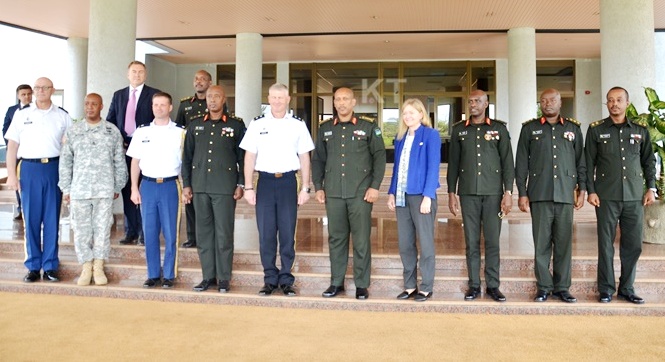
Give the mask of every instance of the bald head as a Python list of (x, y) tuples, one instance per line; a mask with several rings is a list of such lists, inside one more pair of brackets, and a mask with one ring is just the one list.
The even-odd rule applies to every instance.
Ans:
[(85, 97), (84, 104), (84, 109), (86, 121), (90, 123), (96, 123), (101, 121), (101, 111), (103, 107), (102, 97), (96, 93), (90, 93)]
[(353, 90), (346, 87), (342, 87), (335, 91), (333, 100), (335, 109), (336, 109), (338, 117), (340, 121), (345, 122), (351, 120), (356, 102)]
[(470, 120), (475, 123), (480, 123), (485, 121), (485, 111), (488, 106), (488, 99), (487, 95), (484, 91), (480, 90), (473, 90), (469, 95), (468, 101)]
[(218, 85), (214, 85), (209, 87), (206, 93), (206, 99), (207, 107), (212, 116), (216, 119), (216, 117), (220, 116), (223, 111), (223, 106), (225, 102), (225, 92), (223, 87)]
[(550, 88), (543, 91), (540, 97), (540, 106), (541, 112), (546, 118), (555, 120), (559, 117), (560, 111), (562, 105), (560, 92), (557, 89)]
[(51, 97), (54, 92), (53, 82), (49, 78), (41, 77), (36, 80), (33, 88), (35, 97), (35, 102), (38, 108), (43, 109), (49, 108), (51, 105)]

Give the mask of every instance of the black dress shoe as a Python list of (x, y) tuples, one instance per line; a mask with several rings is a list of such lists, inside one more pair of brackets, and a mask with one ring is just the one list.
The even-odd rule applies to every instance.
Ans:
[(627, 295), (622, 293), (618, 293), (618, 297), (619, 297), (626, 300), (627, 301), (636, 304), (644, 304), (645, 302), (646, 301), (642, 298), (634, 294), (629, 294)]
[(230, 291), (230, 284), (228, 280), (220, 280), (218, 284), (218, 291), (221, 293), (226, 293)]
[(188, 240), (182, 244), (182, 247), (187, 248), (193, 248), (197, 246), (196, 241), (197, 240)]
[(323, 298), (328, 298), (337, 296), (338, 294), (345, 291), (345, 290), (344, 286), (338, 286), (330, 285), (322, 294)]
[(258, 294), (262, 296), (266, 296), (271, 295), (274, 290), (277, 289), (277, 286), (272, 284), (264, 284), (264, 285), (260, 290)]
[(40, 279), (40, 275), (39, 271), (33, 270), (32, 270), (28, 272), (24, 278), (23, 281), (27, 283), (32, 283), (37, 281)]
[(52, 270), (50, 271), (44, 271), (43, 276), (43, 280), (45, 281), (52, 282), (56, 282), (60, 281), (56, 271)]
[(465, 294), (464, 299), (468, 301), (476, 299), (481, 293), (481, 292), (480, 288), (469, 288)]
[(365, 300), (369, 298), (369, 293), (367, 288), (356, 288), (356, 299), (363, 300)]
[(168, 289), (173, 288), (174, 284), (174, 280), (172, 279), (164, 279), (162, 282), (162, 288)]
[(600, 293), (599, 300), (600, 303), (610, 303), (612, 300), (612, 294), (608, 293)]
[(282, 289), (284, 295), (292, 297), (292, 296), (296, 296), (297, 294), (296, 290), (294, 289), (292, 285), (288, 285), (284, 284), (279, 287)]
[(127, 236), (126, 236), (118, 242), (121, 244), (124, 245), (132, 245), (136, 243), (137, 237)]
[(506, 297), (502, 294), (499, 288), (487, 288), (486, 290), (486, 294), (487, 294), (494, 300), (498, 302), (502, 302), (506, 301)]
[(408, 299), (412, 297), (418, 293), (418, 291), (419, 290), (415, 289), (413, 291), (409, 293), (406, 289), (395, 298), (399, 299)]
[(137, 246), (138, 245), (144, 246), (145, 244), (145, 240), (143, 235), (139, 235), (137, 242)]
[(565, 290), (564, 291), (554, 292), (552, 293), (553, 295), (558, 297), (563, 301), (569, 303), (573, 303), (577, 302), (577, 299), (568, 292), (570, 291)]
[(534, 302), (543, 302), (547, 301), (549, 293), (548, 291), (542, 290), (538, 290), (538, 291), (534, 299)]
[(144, 282), (143, 287), (146, 288), (150, 288), (154, 287), (160, 282), (160, 278), (149, 278)]
[(425, 294), (424, 295), (422, 291), (415, 294), (414, 300), (418, 302), (423, 302), (429, 299), (433, 294), (433, 292), (430, 292)]
[(210, 288), (208, 287), (215, 285), (216, 283), (216, 279), (204, 279), (202, 282), (192, 288), (195, 291), (201, 292), (206, 290)]

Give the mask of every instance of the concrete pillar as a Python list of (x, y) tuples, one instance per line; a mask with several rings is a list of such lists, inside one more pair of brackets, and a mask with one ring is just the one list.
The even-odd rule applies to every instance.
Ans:
[(288, 62), (277, 62), (276, 65), (276, 83), (281, 83), (290, 87), (289, 81), (290, 77), (290, 67)]
[(535, 28), (523, 28), (515, 28), (508, 31), (508, 79), (509, 97), (509, 122), (508, 126), (513, 147), (513, 152), (515, 152), (521, 128), (521, 123), (537, 115), (537, 97), (536, 56)]
[(235, 114), (244, 119), (246, 124), (249, 125), (249, 121), (261, 114), (262, 92), (262, 36), (257, 33), (240, 33), (236, 35), (236, 76), (235, 103), (236, 105)]
[(655, 60), (655, 81), (654, 88), (658, 93), (661, 99), (665, 99), (665, 32), (657, 32), (654, 34)]
[(510, 118), (509, 108), (510, 110), (509, 97), (509, 84), (508, 59), (498, 59), (495, 61), (496, 77), (496, 93), (494, 102), (496, 107), (495, 110), (495, 118), (504, 121), (508, 121)]
[[(604, 102), (607, 91), (614, 86), (620, 86), (626, 88), (630, 94), (630, 100), (635, 106), (639, 112), (646, 112), (648, 103), (644, 94), (643, 87), (655, 87), (654, 11), (654, 0), (634, 0), (628, 3), (624, 0), (600, 0), (601, 61), (601, 79), (602, 93), (600, 101)], [(606, 107), (602, 114), (608, 115)]]
[(102, 97), (106, 106), (101, 114), (105, 117), (108, 112), (113, 92), (130, 84), (127, 78), (127, 66), (135, 57), (136, 26), (137, 10), (137, 0), (91, 0), (90, 5), (88, 61), (87, 91), (99, 93)]
[(66, 85), (64, 97), (64, 108), (68, 111), (70, 116), (75, 119), (81, 119), (84, 117), (83, 106), (86, 93), (87, 81), (88, 42), (88, 39), (84, 38), (71, 37), (67, 39), (69, 72), (68, 83)]
[(567, 115), (575, 118), (582, 123), (582, 131), (585, 136), (589, 124), (602, 118), (602, 112), (606, 107), (598, 99), (603, 93), (601, 89), (601, 82), (600, 59), (575, 59), (575, 94), (574, 115)]

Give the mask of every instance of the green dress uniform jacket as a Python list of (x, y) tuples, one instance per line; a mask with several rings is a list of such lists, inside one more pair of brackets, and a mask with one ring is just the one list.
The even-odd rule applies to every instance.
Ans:
[(326, 120), (320, 124), (314, 153), (312, 159), (312, 178), (316, 190), (325, 190), (327, 197), (346, 198), (352, 198), (363, 195), (369, 187), (379, 190), (384, 177), (386, 161), (384, 142), (379, 128), (371, 119), (354, 116), (351, 121), (346, 123), (336, 120)]
[(558, 203), (574, 204), (575, 200), (574, 190), (577, 186), (581, 190), (586, 190), (586, 163), (584, 157), (584, 142), (579, 122), (573, 119), (560, 117), (560, 121), (551, 126), (543, 116), (539, 119), (535, 118), (524, 123), (521, 131), (516, 153), (516, 167), (515, 172), (517, 189), (520, 197), (528, 196), (530, 202), (545, 201), (552, 201)]
[(655, 188), (656, 175), (655, 166), (655, 158), (648, 130), (644, 127), (629, 120), (620, 125), (615, 125), (610, 117), (592, 123), (587, 131), (586, 148), (587, 177), (588, 181), (587, 188), (589, 193), (597, 193), (601, 201), (606, 200), (627, 201), (642, 200), (645, 190), (645, 180), (647, 188)]
[(245, 132), (245, 126), (242, 120), (231, 115), (224, 114), (221, 120), (210, 120), (208, 114), (203, 118), (194, 120), (189, 126), (185, 138), (182, 169), (183, 187), (192, 187), (194, 193), (222, 194), (233, 195), (237, 185), (244, 185), (244, 150), (239, 147)]
[(194, 120), (201, 119), (208, 113), (206, 99), (198, 99), (196, 93), (194, 96), (182, 98), (179, 107), (177, 115), (175, 122), (176, 123), (185, 127), (188, 127)]
[(449, 153), (449, 164), (447, 177), (448, 191), (462, 195), (501, 195), (506, 191), (512, 191), (514, 179), (514, 164), (510, 139), (508, 131), (504, 122), (487, 118), (485, 123), (478, 125), (474, 125), (469, 121), (462, 121), (453, 125)]

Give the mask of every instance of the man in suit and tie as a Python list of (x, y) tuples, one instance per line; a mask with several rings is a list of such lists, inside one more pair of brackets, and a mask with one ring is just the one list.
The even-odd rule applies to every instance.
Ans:
[[(154, 118), (152, 110), (152, 96), (160, 91), (144, 84), (147, 76), (145, 64), (139, 61), (131, 61), (128, 67), (128, 78), (131, 85), (115, 92), (106, 119), (117, 126), (123, 136), (125, 149), (126, 150), (136, 129), (142, 125), (151, 123)], [(122, 190), (123, 204), (125, 219), (125, 236), (119, 243), (124, 244), (132, 244), (138, 239), (139, 244), (143, 244), (143, 240), (140, 210), (131, 200), (131, 186), (129, 181)], [(129, 170), (131, 163), (131, 158), (125, 157)]]

